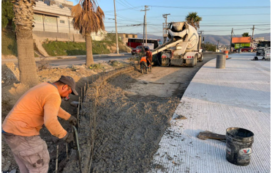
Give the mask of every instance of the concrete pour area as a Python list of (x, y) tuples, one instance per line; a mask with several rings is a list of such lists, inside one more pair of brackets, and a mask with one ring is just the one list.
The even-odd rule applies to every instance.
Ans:
[[(96, 91), (92, 90), (92, 86), (88, 89), (82, 110), (81, 117), (79, 132), (79, 138), (82, 157), (82, 169), (86, 170), (87, 165), (90, 165), (90, 172), (147, 172), (150, 168), (149, 166), (151, 162), (153, 154), (157, 151), (159, 142), (165, 130), (169, 124), (169, 120), (179, 102), (179, 98), (170, 96), (164, 98), (153, 96), (142, 97), (132, 92), (126, 91), (137, 81), (136, 78), (142, 75), (139, 71), (134, 70), (130, 70), (103, 81), (103, 85), (98, 86)], [(63, 171), (66, 173), (79, 172), (79, 165), (77, 159), (70, 159)], [(93, 100), (95, 94), (95, 102), (96, 106), (89, 100)]]
[[(200, 63), (194, 68), (166, 67), (154, 67), (151, 73), (142, 75), (139, 70), (130, 68), (124, 69), (121, 73), (109, 72), (105, 77), (101, 76), (93, 82), (91, 80), (83, 105), (80, 115), (79, 139), (82, 156), (82, 161), (81, 168), (86, 172), (147, 172), (156, 165), (152, 165), (152, 159), (154, 154), (158, 149), (161, 138), (169, 124), (169, 122), (179, 102), (181, 96), (184, 92), (194, 75), (203, 64), (210, 59), (215, 57), (210, 55), (204, 62)], [(74, 158), (76, 151), (72, 150), (70, 158), (63, 171), (67, 173), (79, 172), (79, 165), (78, 160)], [(172, 90), (168, 91), (169, 86), (172, 86)]]
[[(160, 142), (158, 151), (154, 154), (152, 165), (156, 166), (149, 172), (174, 172), (178, 173), (182, 172), (213, 173), (227, 173), (231, 172), (240, 173), (254, 173), (259, 172), (266, 173), (270, 172), (270, 61), (252, 61), (254, 53), (242, 53), (240, 54), (234, 54), (230, 55), (231, 59), (226, 61), (226, 69), (215, 69), (216, 59), (212, 60), (205, 64), (197, 73), (186, 90), (170, 122), (171, 126), (166, 130)], [(226, 159), (226, 143), (215, 140), (201, 140), (197, 138), (198, 133), (207, 130), (215, 133), (226, 134), (226, 129), (230, 127), (239, 127), (247, 129), (254, 133), (253, 152), (251, 156), (251, 163), (247, 166), (239, 166), (229, 163)], [(183, 116), (183, 119), (175, 119), (179, 116)]]

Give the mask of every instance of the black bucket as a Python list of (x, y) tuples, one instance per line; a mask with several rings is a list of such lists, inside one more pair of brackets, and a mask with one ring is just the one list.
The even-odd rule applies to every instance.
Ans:
[(229, 162), (234, 164), (236, 165), (245, 166), (249, 164), (250, 162), (251, 155), (252, 151), (253, 137), (254, 136), (253, 132), (250, 131), (242, 128), (231, 127), (226, 130), (226, 158)]

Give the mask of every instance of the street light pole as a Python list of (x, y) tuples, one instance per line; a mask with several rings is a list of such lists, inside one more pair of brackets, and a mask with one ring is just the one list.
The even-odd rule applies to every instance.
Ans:
[(117, 25), (116, 10), (115, 4), (115, 0), (114, 1), (114, 6), (115, 20), (115, 24), (116, 38), (116, 46), (117, 54), (119, 54), (118, 40), (118, 36)]

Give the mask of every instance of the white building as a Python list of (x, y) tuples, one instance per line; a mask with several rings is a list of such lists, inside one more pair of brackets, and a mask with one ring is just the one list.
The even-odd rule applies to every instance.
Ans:
[[(73, 2), (68, 1), (64, 0), (45, 0), (43, 1), (37, 1), (34, 10), (34, 24), (33, 33), (39, 37), (43, 39), (63, 41), (69, 41), (84, 42), (85, 40), (79, 32), (73, 28), (72, 22), (73, 18), (71, 16), (71, 9), (73, 6)], [(91, 34), (93, 40), (98, 40), (98, 41), (103, 39), (107, 33), (105, 30), (100, 32)]]

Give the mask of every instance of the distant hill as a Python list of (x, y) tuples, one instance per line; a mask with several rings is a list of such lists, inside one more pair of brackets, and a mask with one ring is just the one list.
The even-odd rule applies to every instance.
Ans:
[[(219, 44), (228, 45), (230, 44), (230, 40), (231, 36), (229, 35), (209, 35), (205, 34), (203, 35), (204, 37), (204, 41), (205, 43), (209, 42), (210, 43), (218, 45), (217, 44), (219, 39)], [(256, 34), (255, 33), (254, 38), (259, 37), (264, 37), (265, 40), (270, 40), (268, 41), (272, 40), (270, 38), (270, 33), (265, 33), (261, 34)], [(163, 40), (163, 38), (164, 37), (155, 35), (149, 34), (148, 34), (147, 38), (154, 39), (159, 39)], [(138, 38), (143, 38), (143, 34), (137, 33)]]

